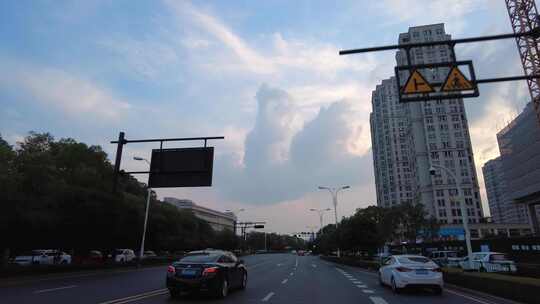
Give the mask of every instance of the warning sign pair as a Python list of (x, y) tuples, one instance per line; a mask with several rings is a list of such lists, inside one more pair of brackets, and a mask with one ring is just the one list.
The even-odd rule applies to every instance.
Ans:
[[(461, 72), (457, 66), (453, 66), (446, 79), (441, 87), (440, 92), (453, 92), (460, 91), (473, 90), (474, 88), (473, 83), (465, 77), (465, 75)], [(402, 93), (405, 94), (421, 94), (432, 93), (436, 91), (431, 84), (415, 69), (411, 74), (408, 79), (403, 88)]]

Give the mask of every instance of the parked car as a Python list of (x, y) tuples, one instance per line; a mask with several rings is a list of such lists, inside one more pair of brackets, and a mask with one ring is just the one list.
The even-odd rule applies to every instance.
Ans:
[(447, 266), (449, 263), (449, 259), (454, 259), (458, 258), (458, 253), (455, 251), (434, 251), (430, 253), (428, 257), (440, 266), (443, 267)]
[(460, 263), (460, 267), (466, 270), (473, 270), (483, 272), (516, 272), (517, 268), (515, 262), (508, 259), (504, 253), (494, 252), (477, 252), (472, 254), (472, 263), (469, 263), (467, 256)]
[(71, 255), (61, 251), (57, 250), (42, 250), (34, 250), (27, 252), (15, 257), (12, 263), (23, 266), (30, 265), (42, 265), (65, 264), (71, 264)]
[(305, 251), (301, 250), (298, 250), (297, 253), (298, 256), (305, 256)]
[(230, 289), (234, 288), (245, 289), (247, 284), (247, 279), (248, 273), (243, 261), (238, 259), (233, 253), (227, 251), (215, 250), (194, 251), (189, 253), (178, 261), (167, 267), (166, 284), (172, 297), (176, 297), (185, 292), (208, 292), (220, 298), (226, 297)]
[(129, 249), (118, 249), (114, 250), (114, 262), (119, 263), (127, 263), (132, 261), (136, 259), (136, 256), (133, 250)]
[(417, 255), (394, 255), (385, 259), (382, 265), (379, 269), (379, 281), (381, 285), (389, 285), (395, 293), (399, 293), (403, 288), (410, 287), (426, 287), (431, 288), (438, 294), (442, 294), (443, 288), (443, 282), (442, 271), (436, 263), (425, 257)]

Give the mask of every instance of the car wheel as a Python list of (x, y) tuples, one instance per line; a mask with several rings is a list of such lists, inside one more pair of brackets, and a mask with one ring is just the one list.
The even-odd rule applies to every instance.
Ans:
[(228, 280), (225, 278), (222, 279), (221, 284), (217, 291), (217, 294), (218, 298), (224, 298), (228, 295), (229, 287)]
[(247, 272), (245, 271), (243, 271), (241, 284), (240, 286), (240, 290), (244, 290), (247, 286)]
[(443, 291), (443, 288), (441, 287), (438, 287), (434, 288), (434, 291), (436, 295), (442, 295)]
[(61, 264), (65, 264), (63, 265), (67, 264), (67, 260), (63, 260), (62, 259)]
[(479, 272), (486, 272), (486, 269), (484, 267), (480, 267)]
[(180, 292), (178, 290), (174, 289), (170, 288), (172, 289), (169, 289), (170, 297), (174, 299), (174, 298), (178, 298), (180, 296)]
[(394, 277), (391, 278), (391, 283), (392, 291), (397, 294), (399, 294), (401, 291), (401, 289), (396, 286), (398, 285), (396, 285)]

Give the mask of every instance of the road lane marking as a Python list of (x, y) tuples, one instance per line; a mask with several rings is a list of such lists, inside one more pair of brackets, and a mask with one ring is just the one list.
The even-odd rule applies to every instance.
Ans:
[(284, 264), (278, 263), (277, 266), (278, 267), (282, 266)]
[(295, 264), (295, 268), (298, 267), (298, 257), (296, 257)]
[(0, 286), (8, 286), (19, 285), (27, 283), (33, 283), (37, 282), (59, 280), (64, 279), (75, 278), (79, 278), (93, 276), (103, 275), (118, 274), (134, 272), (143, 271), (155, 270), (157, 268), (161, 268), (166, 269), (166, 265), (161, 265), (159, 266), (145, 267), (141, 269), (121, 270), (116, 269), (110, 270), (106, 270), (90, 272), (85, 273), (81, 274), (65, 275), (49, 277), (33, 279), (25, 279), (13, 281), (0, 281)]
[(166, 289), (160, 289), (147, 292), (122, 298), (110, 300), (108, 301), (98, 303), (101, 304), (112, 304), (127, 303), (124, 301), (131, 301), (136, 300), (142, 297), (145, 297), (158, 295), (163, 294), (168, 292), (169, 291), (165, 288)]
[(359, 288), (367, 288), (367, 285), (355, 285)]
[(371, 301), (375, 304), (388, 304), (383, 298), (379, 297), (372, 296), (370, 297), (369, 297)]
[(290, 276), (293, 276), (295, 274), (292, 272), (291, 271)]
[(67, 289), (78, 287), (75, 285), (70, 285), (68, 286), (58, 287), (56, 288), (46, 289), (34, 291), (35, 294), (43, 293), (48, 292)]
[(283, 284), (287, 283), (288, 279), (285, 279), (280, 283)]
[(120, 302), (115, 302), (115, 304), (123, 304), (131, 302), (138, 301), (143, 299), (157, 296), (162, 295), (168, 294), (168, 291), (163, 291), (163, 292), (147, 295), (142, 296), (132, 299), (127, 300)]
[(473, 297), (465, 295), (461, 293), (453, 291), (446, 289), (445, 290), (446, 292), (454, 294), (470, 300), (476, 301), (476, 302), (484, 304), (492, 304), (492, 302), (489, 302), (483, 301)]
[(313, 264), (312, 263), (312, 267), (315, 268), (317, 267), (317, 265)]
[(271, 292), (265, 296), (262, 300), (263, 302), (267, 302), (274, 294), (274, 292)]
[(370, 293), (370, 294), (375, 292), (373, 290), (365, 289), (361, 290), (365, 293)]

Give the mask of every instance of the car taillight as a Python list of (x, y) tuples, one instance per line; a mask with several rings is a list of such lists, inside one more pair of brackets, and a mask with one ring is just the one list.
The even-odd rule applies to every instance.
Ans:
[(404, 267), (397, 267), (396, 270), (400, 272), (408, 272), (412, 271), (412, 269)]
[(217, 267), (208, 267), (210, 268), (205, 268), (202, 274), (204, 276), (205, 276), (217, 273), (218, 269)]
[(176, 270), (174, 266), (168, 266), (167, 271), (168, 274), (175, 274), (176, 272)]

